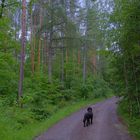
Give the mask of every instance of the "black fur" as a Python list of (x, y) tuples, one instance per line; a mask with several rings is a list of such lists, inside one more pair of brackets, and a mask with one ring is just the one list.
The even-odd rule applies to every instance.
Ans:
[(93, 123), (93, 115), (92, 108), (90, 107), (88, 107), (87, 111), (84, 116), (83, 123), (84, 123), (84, 127), (88, 126)]

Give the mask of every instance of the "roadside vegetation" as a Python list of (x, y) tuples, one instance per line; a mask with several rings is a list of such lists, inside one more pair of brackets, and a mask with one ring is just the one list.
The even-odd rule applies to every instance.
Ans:
[[(112, 96), (112, 90), (110, 90), (107, 86), (105, 82), (101, 81), (99, 82), (99, 78), (98, 80), (99, 84), (97, 84), (97, 80), (93, 81), (92, 80), (94, 86), (96, 83), (99, 88), (97, 91), (93, 91), (94, 87), (91, 86), (91, 88), (89, 91), (89, 87), (87, 90), (85, 86), (77, 90), (75, 89), (67, 91), (67, 90), (62, 89), (61, 90), (57, 83), (55, 87), (49, 88), (50, 94), (49, 92), (48, 94), (48, 90), (41, 89), (44, 91), (47, 91), (47, 93), (45, 92), (45, 93), (39, 90), (39, 94), (37, 91), (31, 98), (29, 95), (25, 98), (23, 100), (24, 104), (22, 108), (19, 108), (18, 104), (16, 102), (12, 104), (8, 104), (7, 100), (1, 99), (0, 114), (0, 138), (3, 140), (13, 140), (17, 139), (24, 140), (30, 140), (41, 133), (46, 130), (54, 124), (59, 121), (65, 117), (82, 108), (90, 104), (93, 104), (97, 102)], [(98, 90), (102, 90), (107, 91), (103, 93), (102, 95), (103, 91), (99, 91)], [(86, 97), (82, 95), (86, 93)], [(100, 87), (100, 84), (102, 84), (102, 87)], [(73, 96), (75, 93), (75, 97)], [(46, 88), (47, 84), (45, 87)]]

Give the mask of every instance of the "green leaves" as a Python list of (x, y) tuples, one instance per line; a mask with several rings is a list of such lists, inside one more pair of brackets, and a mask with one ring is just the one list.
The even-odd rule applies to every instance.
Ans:
[(0, 53), (0, 94), (5, 95), (12, 93), (16, 92), (15, 91), (15, 87), (17, 86), (17, 76), (15, 72), (15, 61), (12, 57), (12, 55), (3, 53)]
[[(112, 60), (110, 59), (111, 64), (110, 67), (111, 71), (110, 75), (112, 80), (114, 84), (114, 88), (118, 93), (120, 95), (124, 96), (127, 101), (126, 102), (126, 111), (132, 116), (134, 116), (140, 113), (140, 108), (139, 104), (140, 100), (139, 94), (138, 96), (140, 90), (138, 85), (140, 84), (140, 77), (138, 73), (139, 73), (140, 69), (139, 65), (140, 63), (139, 57), (140, 57), (140, 28), (139, 23), (140, 25), (140, 17), (139, 19), (140, 11), (139, 9), (140, 5), (140, 1), (138, 0), (133, 1), (123, 0), (114, 0), (114, 9), (110, 16), (110, 21), (111, 25), (110, 34), (111, 39), (110, 40), (110, 44), (112, 51), (114, 55), (111, 56)], [(115, 50), (114, 52), (115, 48), (117, 48), (116, 51)]]

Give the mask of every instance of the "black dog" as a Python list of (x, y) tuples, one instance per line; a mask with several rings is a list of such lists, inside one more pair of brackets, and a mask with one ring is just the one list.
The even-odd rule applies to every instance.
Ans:
[(84, 116), (83, 123), (84, 123), (84, 127), (89, 126), (91, 123), (92, 125), (93, 118), (93, 114), (92, 109), (93, 108), (89, 107), (88, 106), (87, 111)]

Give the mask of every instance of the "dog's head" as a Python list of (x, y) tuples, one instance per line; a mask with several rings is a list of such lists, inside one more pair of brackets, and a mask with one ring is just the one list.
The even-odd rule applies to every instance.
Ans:
[(88, 107), (87, 110), (88, 112), (92, 112), (92, 108), (90, 107)]

